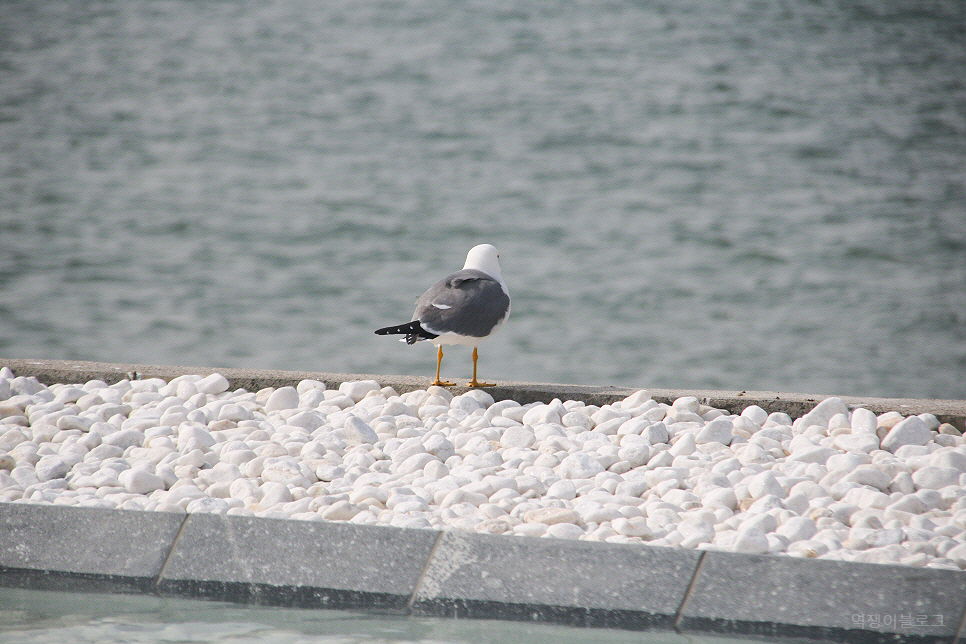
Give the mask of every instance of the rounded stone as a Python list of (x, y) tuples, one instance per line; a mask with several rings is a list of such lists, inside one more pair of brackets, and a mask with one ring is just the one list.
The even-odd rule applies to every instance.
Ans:
[(589, 454), (584, 452), (577, 452), (564, 458), (556, 469), (561, 477), (569, 479), (589, 479), (604, 471), (605, 469), (598, 460)]
[(665, 444), (669, 442), (669, 434), (666, 427), (663, 422), (657, 422), (642, 429), (640, 435), (648, 445)]
[(635, 517), (633, 518), (620, 518), (614, 519), (611, 523), (612, 528), (616, 533), (624, 536), (641, 538), (646, 540), (652, 538), (652, 532), (644, 517)]
[(558, 523), (549, 525), (545, 535), (555, 538), (575, 540), (580, 538), (585, 533), (582, 527), (572, 523)]
[(731, 548), (734, 552), (750, 554), (765, 554), (769, 552), (769, 543), (768, 538), (765, 532), (759, 528), (752, 526), (748, 526), (738, 531)]
[(70, 470), (70, 467), (60, 456), (48, 455), (42, 457), (35, 465), (35, 475), (40, 482), (44, 482), (64, 478)]
[(871, 466), (862, 466), (853, 470), (840, 480), (857, 483), (861, 485), (871, 486), (883, 491), (887, 491), (893, 479), (885, 472)]
[(362, 419), (355, 415), (351, 415), (345, 420), (344, 429), (349, 439), (359, 443), (373, 444), (379, 441), (378, 437), (375, 431)]
[(932, 438), (932, 432), (923, 420), (917, 416), (911, 416), (896, 424), (881, 441), (882, 449), (894, 452), (899, 448), (908, 445), (924, 445)]
[(880, 448), (880, 442), (876, 434), (872, 433), (856, 432), (848, 434), (840, 434), (834, 438), (834, 446), (837, 448), (847, 452), (856, 452), (869, 453)]
[(791, 542), (796, 542), (811, 539), (818, 531), (814, 521), (805, 517), (792, 517), (776, 529), (775, 533), (785, 537)]
[(224, 393), (229, 389), (230, 385), (229, 381), (222, 375), (218, 373), (213, 373), (194, 383), (195, 388), (201, 393), (214, 395)]
[(360, 381), (354, 381), (344, 382), (340, 384), (338, 390), (345, 395), (352, 399), (353, 402), (358, 403), (371, 392), (377, 392), (381, 390), (380, 384), (374, 380), (364, 380)]
[(748, 479), (746, 483), (748, 487), (748, 491), (752, 498), (757, 500), (767, 496), (774, 496), (780, 499), (785, 499), (786, 493), (772, 471), (765, 471)]
[(142, 468), (133, 468), (121, 472), (118, 476), (118, 482), (126, 489), (130, 492), (136, 494), (149, 494), (157, 490), (163, 490), (165, 487), (164, 481), (161, 477)]
[(700, 430), (695, 438), (695, 442), (700, 445), (715, 442), (727, 445), (731, 442), (733, 425), (732, 421), (726, 418), (717, 418), (711, 421)]
[(110, 434), (102, 438), (102, 445), (107, 445), (126, 449), (133, 446), (139, 447), (143, 444), (145, 437), (143, 432), (135, 429), (126, 429)]
[(950, 467), (944, 467), (926, 466), (918, 470), (912, 474), (913, 481), (918, 489), (925, 489), (938, 490), (948, 486), (957, 486), (960, 482), (960, 478), (963, 473), (958, 469)]
[(287, 386), (276, 389), (270, 394), (265, 404), (265, 411), (269, 412), (293, 409), (298, 408), (300, 400), (298, 392), (295, 387)]
[(528, 426), (518, 426), (505, 429), (500, 439), (500, 444), (505, 448), (521, 447), (526, 448), (531, 447), (534, 443), (536, 439), (535, 434)]
[(205, 497), (195, 499), (187, 503), (185, 509), (187, 513), (201, 513), (224, 514), (232, 507), (227, 500), (219, 498)]
[(567, 508), (546, 507), (526, 512), (524, 516), (524, 520), (529, 523), (541, 523), (547, 525), (554, 525), (560, 523), (567, 523), (576, 524), (580, 521), (580, 517), (574, 510)]

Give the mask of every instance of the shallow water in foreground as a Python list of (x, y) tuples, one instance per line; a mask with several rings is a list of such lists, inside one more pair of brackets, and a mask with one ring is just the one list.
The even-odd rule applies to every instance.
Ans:
[(228, 603), (134, 595), (71, 593), (0, 588), (0, 642), (12, 644), (61, 644), (65, 642), (103, 644), (239, 644), (247, 642), (266, 644), (497, 644), (575, 644), (590, 641), (601, 644), (740, 644), (748, 640), (687, 636), (671, 633), (631, 632), (608, 629), (588, 629), (505, 621), (390, 616), (351, 611), (295, 609), (244, 606)]

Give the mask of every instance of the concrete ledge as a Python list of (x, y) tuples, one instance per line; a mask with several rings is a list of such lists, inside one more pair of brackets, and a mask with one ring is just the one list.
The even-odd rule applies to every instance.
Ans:
[(50, 505), (8, 503), (0, 505), (0, 536), (0, 566), (9, 566), (13, 563), (24, 570), (45, 571), (86, 575), (107, 575), (119, 578), (150, 580), (157, 577), (183, 522), (184, 517), (163, 513), (109, 513), (93, 508), (71, 508), (67, 515), (62, 507)]
[(328, 607), (362, 607), (384, 609), (403, 609), (411, 597), (438, 535), (434, 531), (413, 530), (402, 534), (396, 529), (378, 526), (359, 526), (342, 523), (293, 521), (207, 514), (188, 515), (177, 543), (160, 575), (158, 588), (161, 593), (230, 598), (234, 601), (265, 603), (264, 594), (282, 589), (299, 589), (308, 594), (297, 603)]
[[(894, 633), (903, 641), (952, 640), (959, 627), (966, 598), (966, 573), (962, 572), (830, 561), (814, 561), (784, 557), (707, 552), (696, 574), (690, 600), (682, 608), (678, 624), (682, 630), (728, 634), (737, 632), (765, 636), (795, 636), (826, 641), (847, 635), (847, 642), (881, 641), (876, 636)], [(874, 629), (867, 627), (873, 617), (881, 625)], [(925, 624), (912, 627), (916, 620)]]
[[(186, 374), (205, 375), (216, 372), (225, 376), (234, 387), (255, 391), (267, 387), (293, 386), (303, 379), (316, 379), (333, 388), (346, 381), (371, 379), (392, 387), (399, 393), (428, 388), (431, 379), (409, 376), (308, 372), (105, 363), (95, 362), (0, 358), (0, 366), (7, 366), (20, 376), (34, 376), (44, 384), (65, 383), (82, 383), (92, 379), (99, 379), (111, 384), (126, 378), (143, 379), (156, 377), (168, 380)], [(512, 399), (523, 404), (537, 401), (548, 402), (554, 398), (580, 400), (590, 404), (603, 405), (623, 398), (645, 387), (656, 401), (668, 403), (681, 396), (695, 396), (705, 404), (736, 413), (751, 405), (757, 405), (769, 412), (784, 412), (795, 418), (802, 416), (828, 396), (780, 392), (689, 390), (662, 389), (647, 387), (585, 386), (575, 385), (515, 382), (498, 382), (497, 386), (485, 389), (497, 400)], [(961, 431), (966, 431), (966, 401), (950, 400), (838, 396), (851, 408), (863, 407), (878, 414), (895, 410), (904, 414), (933, 413), (940, 421), (953, 424)], [(460, 393), (467, 391), (466, 387), (452, 387), (451, 392)]]
[[(645, 546), (606, 544), (215, 515), (187, 515), (6, 503), (0, 505), (0, 586), (99, 592), (152, 592), (157, 594), (299, 607), (375, 609), (414, 614), (523, 620), (639, 630), (676, 628), (681, 633), (766, 636), (775, 639), (853, 642), (954, 642), (966, 609), (966, 572), (706, 552)], [(853, 621), (853, 615), (863, 615), (862, 626)], [(877, 616), (878, 627), (867, 622)]]
[(699, 551), (665, 548), (638, 548), (612, 544), (496, 536), (452, 531), (443, 534), (414, 597), (412, 609), (419, 614), (448, 615), (462, 617), (496, 617), (506, 619), (538, 619), (584, 626), (606, 626), (637, 630), (673, 627), (676, 614), (682, 604), (700, 555)]

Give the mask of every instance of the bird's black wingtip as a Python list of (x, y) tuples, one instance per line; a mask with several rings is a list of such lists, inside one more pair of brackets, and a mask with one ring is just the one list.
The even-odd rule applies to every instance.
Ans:
[(375, 331), (376, 335), (395, 335), (402, 334), (406, 335), (406, 342), (413, 345), (417, 340), (424, 339), (432, 339), (438, 336), (425, 330), (420, 326), (419, 322), (414, 320), (406, 324), (382, 328)]

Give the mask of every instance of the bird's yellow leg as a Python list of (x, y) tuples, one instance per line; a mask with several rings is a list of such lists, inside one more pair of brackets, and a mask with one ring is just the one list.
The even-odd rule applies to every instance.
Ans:
[(441, 361), (443, 357), (443, 352), (441, 346), (438, 346), (437, 359), (437, 364), (435, 378), (432, 384), (434, 386), (453, 386), (455, 383), (440, 380), (440, 375)]
[(495, 386), (495, 383), (491, 383), (479, 382), (477, 379), (477, 370), (478, 352), (475, 346), (472, 353), (473, 367), (473, 374), (471, 382), (467, 383), (469, 387), (490, 387)]

